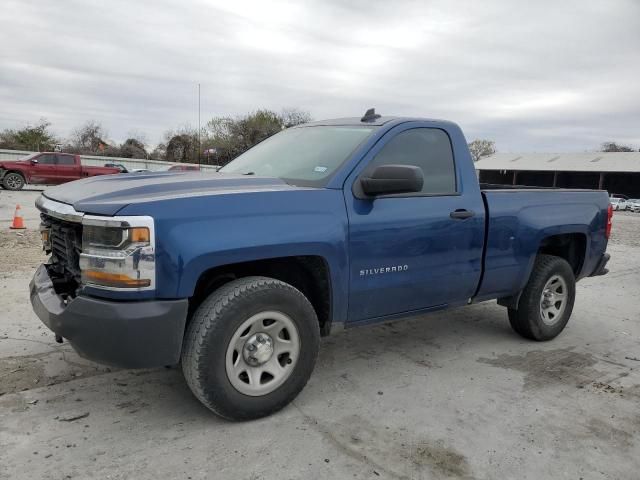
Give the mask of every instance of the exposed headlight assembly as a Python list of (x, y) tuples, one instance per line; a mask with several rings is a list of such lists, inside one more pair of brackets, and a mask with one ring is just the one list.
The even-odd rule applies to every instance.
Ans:
[(81, 281), (83, 285), (112, 290), (151, 290), (155, 288), (155, 247), (154, 222), (152, 217), (145, 216), (115, 217), (106, 218), (85, 215), (82, 219), (82, 251), (80, 258)]

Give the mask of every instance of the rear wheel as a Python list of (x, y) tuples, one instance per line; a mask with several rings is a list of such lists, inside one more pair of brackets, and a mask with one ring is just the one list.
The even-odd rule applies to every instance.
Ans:
[(25, 183), (25, 179), (20, 173), (10, 172), (5, 175), (2, 181), (2, 184), (5, 189), (14, 191), (16, 190), (20, 190), (24, 187)]
[(562, 258), (550, 255), (538, 255), (531, 276), (520, 297), (517, 309), (509, 309), (508, 313), (511, 326), (517, 333), (526, 338), (539, 341), (554, 339), (565, 327), (571, 315), (575, 299), (575, 278), (571, 266)]
[(247, 277), (230, 282), (211, 294), (198, 308), (186, 332), (183, 351), (182, 366), (186, 381), (196, 397), (207, 407), (222, 417), (235, 420), (244, 420), (262, 417), (278, 411), (295, 398), (305, 385), (313, 371), (319, 348), (319, 325), (315, 311), (305, 296), (291, 285), (266, 277)]

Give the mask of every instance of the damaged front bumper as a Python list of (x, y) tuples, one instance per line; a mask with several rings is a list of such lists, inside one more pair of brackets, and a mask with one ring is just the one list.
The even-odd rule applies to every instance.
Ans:
[(30, 299), (35, 312), (45, 325), (57, 335), (66, 338), (80, 356), (101, 363), (126, 368), (149, 368), (177, 364), (180, 358), (189, 300), (118, 301), (101, 299), (80, 295), (72, 299), (66, 300), (56, 293), (46, 265), (40, 265), (30, 284)]

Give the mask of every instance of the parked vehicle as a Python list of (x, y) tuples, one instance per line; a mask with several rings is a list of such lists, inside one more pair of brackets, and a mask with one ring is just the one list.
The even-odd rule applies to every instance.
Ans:
[(627, 209), (627, 202), (625, 199), (617, 197), (610, 197), (610, 202), (612, 206), (615, 211), (621, 210), (623, 211)]
[(120, 170), (120, 173), (128, 173), (129, 171), (123, 164), (115, 163), (106, 163), (105, 162), (104, 167), (117, 168)]
[(621, 194), (611, 194), (610, 197), (613, 198), (617, 198), (627, 200), (629, 197), (625, 195)]
[(201, 168), (197, 165), (191, 165), (182, 164), (178, 165), (174, 165), (168, 168), (168, 171), (199, 171)]
[(249, 150), (215, 173), (161, 173), (127, 178), (127, 182), (98, 177), (47, 190), (36, 202), (43, 215), (44, 245), (52, 259), (37, 269), (29, 290), (36, 315), (60, 338), (64, 336), (83, 357), (122, 367), (154, 367), (181, 363), (185, 378), (197, 398), (215, 413), (232, 420), (267, 416), (288, 404), (304, 387), (314, 368), (321, 337), (340, 330), (493, 299), (505, 307), (513, 330), (529, 340), (550, 341), (565, 328), (574, 307), (576, 280), (607, 273), (607, 244), (611, 228), (612, 209), (605, 191), (548, 189), (479, 185), (465, 138), (457, 125), (446, 121), (381, 117), (370, 110), (364, 117), (311, 123), (284, 130)]
[(21, 190), (25, 184), (36, 184), (55, 185), (83, 178), (101, 175), (119, 173), (120, 169), (103, 167), (90, 167), (81, 165), (79, 155), (67, 154), (56, 152), (44, 152), (33, 154), (23, 159), (16, 161), (0, 161), (0, 185), (4, 188), (10, 190)]
[(633, 212), (640, 212), (640, 199), (630, 199), (626, 201), (627, 206), (627, 209)]

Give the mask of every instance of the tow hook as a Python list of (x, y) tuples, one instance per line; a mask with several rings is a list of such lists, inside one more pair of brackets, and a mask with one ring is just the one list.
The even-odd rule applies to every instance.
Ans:
[(64, 343), (63, 342), (63, 337), (59, 336), (61, 335), (56, 334), (55, 337), (55, 341), (60, 344)]

